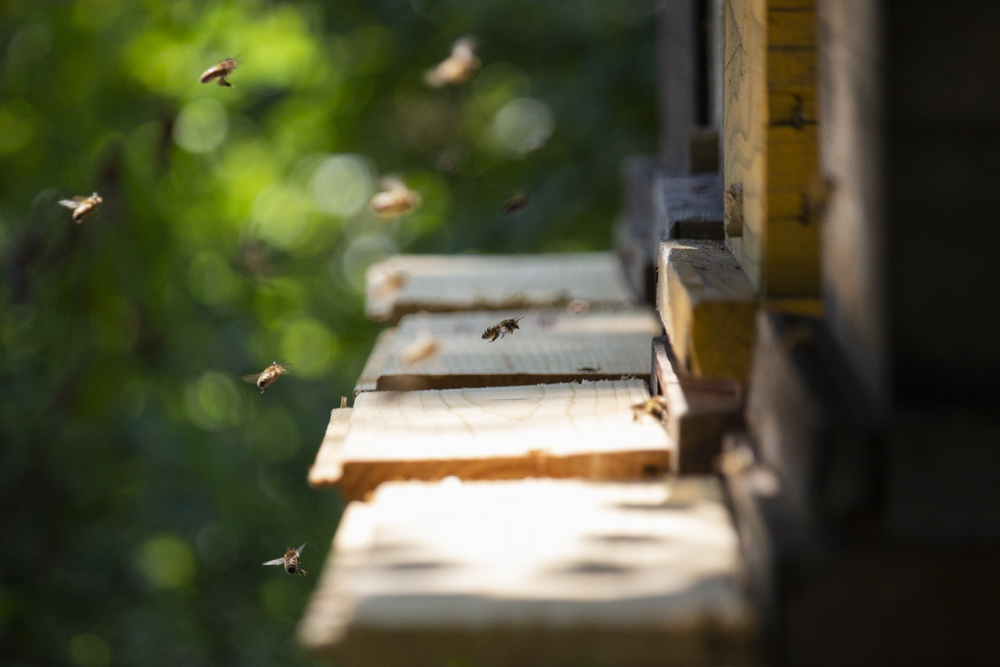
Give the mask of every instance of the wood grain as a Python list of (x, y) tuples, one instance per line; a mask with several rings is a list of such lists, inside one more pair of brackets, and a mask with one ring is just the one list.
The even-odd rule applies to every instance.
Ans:
[(721, 242), (707, 241), (672, 241), (661, 244), (659, 271), (658, 304), (661, 318), (682, 368), (694, 377), (731, 379), (741, 382), (747, 377), (751, 357), (755, 296), (753, 287), (733, 255), (727, 251)]
[(715, 472), (723, 436), (726, 432), (743, 429), (743, 396), (740, 386), (731, 380), (708, 380), (692, 377), (681, 368), (671, 348), (669, 339), (665, 336), (654, 339), (652, 350), (652, 372), (651, 393), (665, 397), (667, 401), (667, 431), (677, 448), (677, 472), (684, 474)]
[(419, 311), (438, 312), (558, 308), (574, 300), (585, 300), (592, 309), (620, 308), (633, 304), (635, 297), (627, 282), (619, 260), (613, 252), (524, 255), (396, 255), (369, 267), (366, 276), (366, 315), (376, 321), (397, 322), (402, 315)]
[[(355, 391), (388, 390), (406, 391), (428, 389), (503, 386), (563, 382), (585, 379), (619, 379), (623, 376), (648, 377), (650, 370), (648, 352), (651, 339), (660, 333), (661, 324), (650, 309), (636, 309), (611, 313), (599, 312), (577, 315), (559, 311), (511, 311), (408, 315), (403, 317), (392, 335), (380, 337)], [(520, 318), (519, 330), (493, 342), (482, 339), (481, 335), (486, 328), (508, 318)]]
[(344, 500), (361, 499), (381, 483), (395, 479), (435, 480), (454, 475), (463, 479), (517, 479), (537, 476), (600, 479), (630, 479), (661, 475), (671, 469), (674, 448), (662, 425), (649, 416), (635, 423), (631, 406), (649, 397), (644, 381), (628, 380), (508, 387), (402, 392), (367, 392), (357, 396), (350, 425), (337, 459), (329, 462), (332, 473), (321, 475), (326, 482), (339, 484)]
[(717, 173), (677, 176), (664, 173), (656, 176), (653, 193), (656, 234), (657, 240), (678, 239), (724, 239), (722, 181)]
[(345, 667), (475, 664), (484, 667), (515, 665), (743, 665), (756, 662), (756, 619), (738, 584), (740, 565), (736, 536), (715, 478), (691, 477), (662, 482), (603, 483), (563, 480), (530, 480), (495, 482), (390, 483), (380, 487), (369, 503), (352, 503), (346, 510), (318, 586), (299, 629), (299, 640), (312, 655), (332, 658)]
[(809, 203), (809, 189), (818, 172), (817, 143), (817, 107), (816, 20), (813, 0), (726, 0), (725, 126), (724, 130), (725, 160), (724, 171), (725, 187), (742, 184), (744, 215), (742, 235), (729, 237), (728, 244), (758, 292), (767, 297), (815, 297), (819, 295), (818, 219)]

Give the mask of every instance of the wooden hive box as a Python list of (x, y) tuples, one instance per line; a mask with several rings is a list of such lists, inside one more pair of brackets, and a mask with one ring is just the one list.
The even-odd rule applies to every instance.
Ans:
[(632, 479), (661, 475), (671, 470), (675, 462), (674, 447), (661, 424), (647, 415), (636, 421), (632, 406), (649, 397), (644, 381), (630, 380), (487, 388), (433, 390), (406, 392), (368, 392), (358, 395), (345, 430), (340, 412), (336, 412), (309, 478), (314, 487), (338, 486), (345, 501), (361, 499), (383, 482), (394, 480), (437, 480), (451, 475), (466, 479), (517, 479), (529, 477), (573, 477), (610, 480)]
[(318, 586), (299, 629), (300, 640), (312, 654), (334, 658), (344, 667), (472, 665), (483, 667), (518, 665), (746, 665), (755, 661), (755, 618), (737, 583), (740, 569), (737, 540), (716, 479), (707, 477), (652, 482), (599, 483), (570, 480), (529, 480), (494, 482), (389, 483), (380, 488), (369, 503), (353, 503), (346, 510)]
[(397, 322), (402, 315), (421, 311), (438, 312), (526, 309), (562, 307), (575, 300), (585, 301), (591, 309), (620, 308), (634, 304), (635, 297), (627, 282), (618, 257), (612, 252), (520, 255), (397, 255), (370, 266), (366, 275), (366, 315), (376, 321)]
[[(592, 312), (581, 316), (559, 311), (511, 311), (407, 315), (401, 319), (397, 328), (380, 336), (355, 388), (355, 394), (365, 391), (406, 390), (518, 385), (566, 382), (581, 379), (619, 379), (625, 376), (648, 377), (650, 372), (649, 348), (651, 339), (660, 333), (660, 322), (650, 310), (638, 309), (618, 312)], [(519, 330), (491, 342), (482, 338), (483, 330), (507, 318), (519, 318)]]

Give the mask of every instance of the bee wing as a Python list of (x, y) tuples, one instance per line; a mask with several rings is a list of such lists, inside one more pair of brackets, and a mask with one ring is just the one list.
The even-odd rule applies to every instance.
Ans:
[(72, 209), (76, 209), (79, 205), (82, 200), (83, 202), (83, 197), (75, 197), (70, 200), (60, 200), (58, 203), (63, 206)]
[(296, 549), (296, 550), (300, 555), (307, 543), (303, 543), (301, 546)]
[(284, 559), (282, 558), (278, 558), (273, 560), (263, 563), (264, 566), (283, 565), (284, 565)]
[(218, 65), (216, 65), (203, 72), (199, 79), (200, 83), (206, 83), (221, 75), (225, 70), (221, 69)]
[(256, 384), (261, 374), (262, 373), (255, 373), (242, 376), (243, 381)]

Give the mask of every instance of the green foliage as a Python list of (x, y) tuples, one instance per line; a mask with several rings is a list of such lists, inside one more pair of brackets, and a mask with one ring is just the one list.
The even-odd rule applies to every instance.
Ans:
[[(654, 125), (650, 1), (419, 0), (276, 2), (254, 0), (7, 0), (0, 5), (0, 445), (2, 568), (0, 572), (0, 661), (5, 664), (142, 665), (269, 665), (301, 662), (293, 634), (343, 509), (335, 493), (309, 491), (304, 479), (333, 407), (350, 392), (378, 330), (363, 319), (363, 271), (370, 262), (392, 252), (513, 252), (607, 248), (618, 203), (618, 163), (625, 154), (651, 151)], [(471, 82), (434, 91), (421, 78), (465, 33), (477, 36), (483, 68)], [(399, 220), (381, 220), (366, 205), (380, 174), (397, 173), (422, 195), (423, 207)], [(283, 358), (294, 368), (263, 395), (239, 378)], [(106, 203), (79, 226), (57, 200), (98, 190)], [(304, 579), (259, 564), (306, 540)], [(242, 60), (228, 88), (197, 83), (200, 72), (229, 55)], [(500, 202), (519, 190), (531, 195), (530, 206), (515, 217), (500, 213)]]

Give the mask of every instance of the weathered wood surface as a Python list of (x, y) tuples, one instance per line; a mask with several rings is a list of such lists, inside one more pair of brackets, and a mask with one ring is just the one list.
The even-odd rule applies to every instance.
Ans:
[(308, 474), (308, 484), (313, 487), (328, 487), (333, 485), (340, 479), (342, 472), (340, 463), (342, 458), (342, 449), (349, 425), (353, 408), (346, 407), (332, 410), (331, 418), (316, 458)]
[(677, 362), (667, 337), (659, 337), (653, 340), (652, 356), (651, 393), (663, 396), (667, 401), (666, 429), (677, 448), (677, 472), (683, 474), (716, 472), (723, 435), (728, 432), (743, 429), (743, 394), (739, 385), (731, 380), (708, 380), (695, 378), (686, 373)]
[(635, 303), (635, 297), (627, 282), (618, 257), (613, 252), (523, 255), (397, 255), (369, 266), (366, 276), (366, 315), (373, 320), (395, 322), (404, 314), (422, 311), (439, 312), (557, 308), (576, 300), (586, 301), (591, 309), (619, 308)]
[(829, 195), (820, 229), (824, 296), (827, 305), (829, 326), (871, 399), (884, 411), (888, 404), (889, 380), (886, 299), (881, 179), (882, 165), (882, 140), (880, 134), (882, 114), (881, 49), (876, 5), (864, 0), (844, 0), (820, 3), (818, 13), (820, 40), (820, 80), (823, 123), (820, 140), (823, 179), (836, 191)]
[[(651, 338), (659, 334), (661, 325), (654, 313), (646, 308), (614, 312), (595, 312), (579, 315), (558, 311), (512, 311), (409, 315), (403, 317), (394, 333), (380, 337), (372, 353), (373, 362), (367, 364), (354, 392), (502, 386), (567, 382), (582, 379), (619, 379), (623, 376), (647, 377), (650, 370), (648, 350)], [(508, 318), (519, 319), (519, 329), (493, 342), (482, 339), (484, 329)]]
[(700, 79), (699, 73), (700, 52), (703, 46), (700, 42), (697, 0), (662, 0), (657, 7), (657, 58), (660, 129), (660, 153), (667, 168), (688, 170), (690, 162), (690, 134), (694, 126), (706, 123), (704, 104), (707, 82)]
[(740, 564), (736, 536), (715, 478), (687, 477), (666, 482), (602, 483), (562, 480), (530, 480), (495, 482), (392, 483), (381, 486), (370, 503), (352, 503), (346, 510), (318, 586), (299, 629), (300, 642), (313, 654), (333, 658), (346, 667), (470, 664), (486, 667), (517, 665), (746, 665), (756, 662), (755, 616), (739, 589)]
[(724, 239), (722, 183), (718, 173), (677, 176), (664, 173), (657, 176), (654, 183), (653, 196), (657, 240), (672, 239)]
[(753, 323), (755, 300), (753, 286), (733, 256), (720, 241), (669, 241), (661, 244), (659, 269), (658, 304), (660, 315), (681, 367), (695, 377), (729, 379), (744, 381), (749, 369), (753, 339)]
[(328, 460), (331, 474), (318, 469), (313, 476), (338, 485), (345, 500), (361, 499), (380, 484), (392, 480), (436, 480), (452, 475), (464, 479), (517, 479), (536, 476), (596, 479), (633, 479), (666, 474), (673, 464), (674, 448), (662, 425), (648, 415), (635, 422), (632, 405), (644, 401), (649, 395), (643, 380), (627, 380), (490, 388), (455, 389), (401, 392), (368, 392), (357, 395), (348, 431), (338, 456)]
[(656, 256), (658, 241), (655, 237), (653, 202), (653, 181), (659, 172), (681, 173), (681, 170), (665, 170), (662, 160), (656, 156), (634, 155), (623, 160), (621, 169), (623, 201), (622, 214), (615, 226), (615, 248), (620, 256), (627, 279), (640, 301), (651, 305), (655, 304)]
[(819, 293), (818, 216), (810, 188), (818, 177), (817, 136), (815, 0), (727, 0), (725, 16), (726, 44), (725, 88), (724, 167), (725, 188), (742, 184), (743, 220), (741, 235), (728, 237), (728, 243), (756, 289), (765, 296), (810, 297)]

